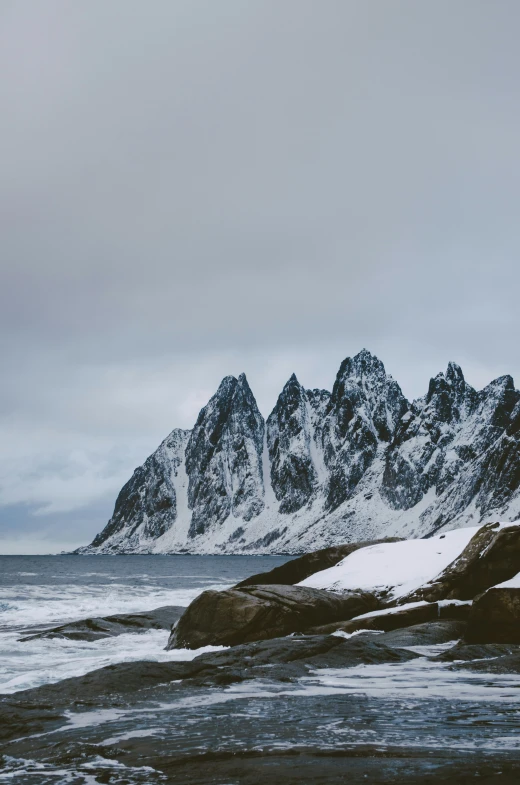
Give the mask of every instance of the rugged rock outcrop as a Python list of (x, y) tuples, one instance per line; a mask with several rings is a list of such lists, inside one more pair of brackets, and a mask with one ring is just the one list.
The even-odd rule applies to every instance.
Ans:
[(365, 350), (342, 363), (331, 391), (304, 389), (294, 374), (286, 384), (265, 423), (244, 375), (225, 377), (214, 396), (202, 410), (192, 431), (174, 430), (122, 489), (108, 525), (82, 553), (300, 553), (344, 543), (387, 537), (424, 537), (455, 527), (472, 525), (498, 519), (512, 521), (520, 518), (520, 395), (509, 375), (498, 378), (478, 393), (465, 380), (461, 368), (454, 363), (430, 381), (427, 395), (411, 403), (406, 400), (397, 382), (388, 374), (380, 360)]
[(319, 465), (324, 463), (322, 451), (316, 440), (317, 433), (314, 426), (313, 415), (329, 394), (323, 391), (323, 399), (318, 391), (306, 391), (293, 374), (282, 391), (275, 407), (267, 420), (267, 441), (269, 453), (271, 483), (276, 499), (280, 502), (279, 511), (282, 514), (295, 512), (304, 506), (311, 498), (319, 484)]
[[(386, 632), (422, 624), (443, 621), (471, 622), (467, 640), (515, 642), (520, 632), (520, 526), (496, 523), (452, 532), (423, 540), (374, 543), (319, 551), (285, 564), (266, 574), (267, 580), (280, 579), (288, 583), (255, 585), (263, 576), (253, 576), (231, 590), (205, 592), (190, 605), (173, 630), (168, 644), (170, 648), (194, 648), (206, 645), (230, 645), (296, 633), (319, 635), (341, 632), (351, 634), (362, 630)], [(402, 587), (420, 585), (413, 593), (406, 595)], [(290, 585), (287, 581), (306, 576), (312, 574), (297, 585)], [(479, 630), (482, 618), (487, 631)]]
[(151, 629), (157, 629), (170, 630), (173, 624), (178, 621), (185, 609), (179, 606), (165, 606), (145, 612), (130, 614), (119, 614), (102, 617), (93, 617), (73, 622), (48, 629), (20, 638), (22, 642), (40, 639), (66, 639), (71, 640), (94, 641), (127, 633), (144, 632)]
[(488, 590), (474, 600), (464, 640), (468, 643), (511, 643), (520, 644), (520, 588), (512, 588), (496, 587)]
[(222, 591), (205, 591), (191, 603), (173, 630), (167, 648), (197, 648), (208, 645), (232, 645), (282, 636), (297, 632), (303, 632), (317, 624), (347, 619), (378, 607), (379, 603), (372, 594), (360, 592), (352, 592), (339, 595), (319, 590), (283, 585), (247, 587)]
[(483, 591), (515, 576), (520, 570), (520, 525), (504, 526), (498, 523), (489, 523), (478, 530), (462, 553), (431, 583), (424, 586), (407, 597), (402, 599), (402, 602), (421, 600), (431, 602), (448, 598), (464, 600), (471, 599)]
[(454, 671), (469, 671), (492, 674), (520, 674), (520, 650), (508, 655), (495, 656), (469, 660), (464, 662), (454, 662), (450, 669)]
[(91, 547), (94, 551), (108, 541), (112, 543), (112, 550), (130, 551), (138, 549), (143, 542), (153, 542), (167, 531), (178, 514), (178, 493), (185, 489), (179, 488), (184, 472), (184, 453), (190, 435), (189, 431), (175, 429), (161, 444), (142, 466), (136, 469), (131, 479), (127, 482), (118, 495), (112, 517), (103, 531), (95, 537)]
[[(414, 625), (378, 634), (376, 638), (372, 638), (372, 632), (367, 632), (367, 636), (381, 644), (388, 646), (406, 647), (413, 646), (429, 646), (461, 640), (467, 624), (459, 620), (449, 620), (443, 619)], [(355, 638), (364, 639), (366, 634), (362, 633)]]
[(398, 384), (387, 374), (381, 361), (364, 349), (355, 357), (344, 360), (339, 370), (326, 412), (322, 438), (324, 455), (329, 474), (326, 486), (326, 505), (329, 510), (335, 509), (349, 498), (376, 456), (380, 445), (390, 443), (399, 422), (408, 410), (409, 406)]
[(460, 640), (457, 644), (436, 656), (435, 660), (443, 662), (459, 662), (477, 660), (493, 659), (510, 655), (520, 653), (520, 646), (512, 644), (468, 644), (464, 640)]
[(262, 470), (262, 459), (264, 432), (264, 422), (244, 374), (237, 379), (231, 376), (225, 378), (216, 393), (201, 411), (186, 447), (186, 471), (189, 477), (188, 492), (188, 504), (192, 513), (188, 536), (203, 535), (210, 525), (221, 524), (231, 515), (246, 522), (257, 516), (264, 508), (264, 492)]
[(440, 496), (460, 469), (464, 460), (471, 459), (473, 452), (468, 444), (454, 450), (453, 454), (448, 455), (448, 451), (457, 434), (460, 424), (468, 419), (474, 412), (477, 405), (478, 393), (465, 382), (460, 366), (450, 362), (446, 374), (441, 373), (431, 380), (427, 395), (413, 404), (406, 417), (400, 419), (386, 458), (382, 484), (382, 494), (387, 503), (395, 509), (408, 509), (416, 505), (433, 486)]
[(439, 620), (451, 620), (462, 621), (468, 618), (470, 611), (470, 606), (456, 604), (440, 605), (436, 603), (425, 603), (417, 606), (400, 610), (390, 609), (341, 622), (318, 626), (309, 630), (309, 634), (329, 634), (339, 631), (351, 634), (360, 630), (381, 631), (386, 632), (405, 628)]

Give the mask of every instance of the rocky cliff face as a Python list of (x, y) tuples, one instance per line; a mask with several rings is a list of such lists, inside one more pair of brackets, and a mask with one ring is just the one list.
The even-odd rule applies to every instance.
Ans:
[(188, 506), (192, 512), (189, 533), (190, 538), (202, 535), (213, 525), (220, 525), (230, 516), (248, 522), (264, 509), (264, 492), (262, 468), (262, 460), (264, 433), (264, 422), (244, 374), (237, 379), (231, 376), (225, 378), (216, 393), (201, 411), (187, 445), (185, 458), (188, 477)]
[(413, 403), (407, 402), (397, 382), (388, 375), (381, 361), (365, 350), (343, 362), (331, 392), (305, 389), (293, 374), (265, 423), (245, 376), (224, 378), (216, 393), (202, 410), (192, 431), (174, 430), (120, 491), (113, 515), (106, 527), (83, 552), (187, 552), (204, 553), (299, 552), (336, 544), (384, 536), (427, 536), (442, 529), (481, 523), (495, 516), (511, 521), (520, 517), (520, 396), (510, 376), (498, 378), (479, 393), (466, 383), (461, 369), (453, 363), (431, 380), (427, 394)]
[[(308, 503), (318, 487), (319, 481), (318, 468), (324, 457), (317, 458), (319, 448), (316, 439), (315, 419), (313, 415), (319, 407), (322, 399), (318, 391), (311, 392), (304, 390), (293, 373), (280, 395), (273, 411), (267, 421), (267, 440), (270, 464), (270, 479), (276, 498), (279, 502), (279, 510), (281, 514), (296, 512)], [(323, 397), (325, 401), (329, 398), (326, 392)]]
[(329, 474), (326, 488), (327, 508), (332, 511), (349, 498), (376, 456), (379, 445), (389, 443), (402, 417), (409, 410), (409, 404), (404, 397), (398, 384), (386, 374), (383, 363), (364, 349), (355, 358), (347, 358), (342, 364), (338, 373), (327, 410), (323, 441), (324, 453)]
[(116, 551), (121, 548), (128, 552), (148, 541), (152, 543), (163, 535), (179, 515), (178, 496), (184, 489), (179, 487), (179, 481), (182, 477), (184, 466), (186, 445), (191, 431), (175, 429), (141, 467), (137, 468), (129, 481), (124, 485), (117, 498), (113, 515), (106, 527), (93, 541), (91, 548), (96, 549), (102, 547), (107, 541), (111, 543), (111, 549)]

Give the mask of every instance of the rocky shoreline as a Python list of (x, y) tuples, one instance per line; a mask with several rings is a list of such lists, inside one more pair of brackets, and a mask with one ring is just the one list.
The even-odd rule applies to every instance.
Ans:
[[(395, 587), (388, 585), (368, 591), (352, 586), (338, 589), (339, 570), (334, 573), (334, 567), (340, 564), (348, 576), (350, 562), (361, 553), (368, 557), (367, 568), (382, 549), (390, 559), (398, 560), (406, 543), (394, 539), (349, 546), (348, 553), (337, 547), (322, 550), (281, 566), (269, 573), (242, 582), (229, 591), (204, 591), (188, 608), (175, 625), (167, 648), (196, 648), (208, 645), (232, 645), (297, 633), (320, 634), (341, 631), (351, 633), (365, 629), (384, 631), (439, 619), (467, 620), (467, 634), (472, 643), (520, 643), (520, 585), (499, 587), (520, 573), (520, 525), (491, 523), (474, 530), (467, 530), (471, 536), (466, 546), (434, 579), (403, 595), (396, 596)], [(431, 542), (431, 556), (447, 535), (442, 535)]]
[(101, 668), (82, 676), (0, 697), (0, 735), (2, 758), (0, 777), (14, 783), (66, 782), (77, 783), (225, 783), (460, 782), (513, 783), (520, 777), (520, 750), (517, 730), (520, 688), (520, 589), (515, 580), (520, 570), (520, 525), (489, 524), (477, 530), (456, 558), (429, 582), (397, 597), (395, 587), (337, 591), (293, 584), (337, 580), (350, 559), (379, 558), (391, 548), (398, 552), (399, 542), (364, 543), (346, 554), (338, 547), (307, 555), (222, 592), (204, 592), (186, 609), (174, 608), (88, 620), (39, 632), (48, 637), (118, 635), (129, 629), (173, 626), (168, 647), (228, 646), (179, 662), (128, 662)]

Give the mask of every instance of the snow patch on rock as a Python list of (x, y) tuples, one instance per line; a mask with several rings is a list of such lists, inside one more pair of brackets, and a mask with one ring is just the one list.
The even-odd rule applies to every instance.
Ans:
[[(303, 581), (299, 585), (332, 591), (341, 591), (354, 590), (373, 591), (379, 594), (388, 592), (388, 599), (394, 600), (409, 594), (421, 586), (434, 580), (463, 550), (477, 531), (478, 527), (465, 528), (427, 539), (406, 540), (402, 542), (381, 544), (367, 547), (354, 552), (334, 566), (314, 574)], [(408, 607), (414, 607), (424, 603), (413, 603)], [(400, 606), (400, 610), (409, 606)]]

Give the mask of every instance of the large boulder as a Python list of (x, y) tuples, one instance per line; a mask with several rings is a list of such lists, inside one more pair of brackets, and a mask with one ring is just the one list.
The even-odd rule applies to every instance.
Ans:
[(468, 622), (465, 638), (466, 643), (520, 643), (520, 588), (506, 587), (496, 587), (488, 590), (474, 600)]
[(166, 649), (183, 648), (195, 649), (208, 645), (232, 645), (279, 637), (306, 630), (317, 625), (351, 618), (379, 607), (379, 602), (372, 594), (361, 592), (351, 592), (336, 594), (322, 590), (303, 587), (280, 585), (262, 585), (222, 591), (205, 591), (190, 604), (171, 633)]
[(399, 601), (404, 603), (421, 600), (432, 602), (444, 599), (455, 599), (466, 600), (471, 599), (487, 589), (511, 578), (520, 571), (520, 525), (514, 524), (507, 526), (497, 523), (489, 523), (479, 529), (462, 552), (434, 581), (425, 585)]
[(384, 539), (333, 546), (318, 550), (289, 561), (282, 565), (267, 572), (256, 574), (238, 583), (235, 588), (239, 588), (254, 585), (295, 585), (315, 573), (333, 566), (354, 552), (362, 548), (383, 543), (399, 542), (401, 538), (386, 538)]

